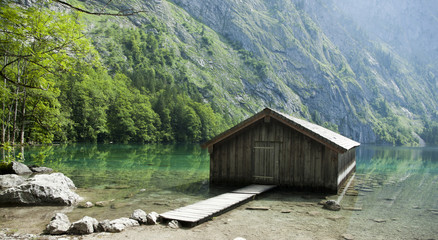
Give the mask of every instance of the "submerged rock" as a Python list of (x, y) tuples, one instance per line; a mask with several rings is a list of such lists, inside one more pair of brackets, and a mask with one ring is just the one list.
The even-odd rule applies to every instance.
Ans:
[(146, 224), (147, 222), (147, 216), (146, 212), (140, 209), (136, 209), (138, 210), (135, 210), (132, 214), (130, 218), (137, 221), (141, 224)]
[(379, 223), (384, 223), (388, 220), (383, 219), (375, 218), (377, 219), (372, 219), (374, 222)]
[(341, 206), (334, 200), (328, 200), (328, 202), (327, 200), (323, 206), (324, 209), (335, 211), (339, 211), (341, 208)]
[(87, 216), (86, 216), (81, 219), (77, 221), (72, 224), (69, 230), (69, 232), (73, 234), (77, 234), (81, 235), (88, 234), (92, 233), (98, 230), (98, 228), (99, 222), (94, 218)]
[(348, 240), (354, 240), (354, 236), (350, 234), (344, 234), (340, 236), (343, 238), (341, 239)]
[(65, 214), (61, 213), (56, 213), (54, 217), (52, 218), (50, 222), (46, 227), (46, 233), (53, 235), (59, 235), (67, 233), (67, 232), (69, 229), (71, 224), (68, 218)]
[(310, 211), (306, 213), (309, 215), (315, 217), (316, 216), (320, 216), (321, 214), (321, 212), (317, 211)]
[(76, 188), (72, 181), (61, 173), (54, 173), (49, 175), (45, 174), (37, 175), (31, 178), (30, 178), (20, 185), (8, 189), (0, 193), (0, 205), (72, 205), (81, 200), (80, 196), (71, 190)]
[(9, 188), (17, 186), (25, 182), (25, 178), (24, 178), (21, 176), (14, 174), (7, 174), (5, 175), (0, 175), (0, 189), (3, 188)]
[(79, 208), (90, 208), (94, 207), (94, 204), (92, 202), (86, 201), (88, 202), (83, 202), (78, 205)]

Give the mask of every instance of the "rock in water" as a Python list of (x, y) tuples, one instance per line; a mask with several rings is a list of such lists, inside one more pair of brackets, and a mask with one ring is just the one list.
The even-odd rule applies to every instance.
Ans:
[(61, 213), (56, 213), (54, 217), (52, 218), (50, 222), (46, 227), (46, 233), (53, 235), (58, 235), (67, 233), (67, 232), (69, 229), (71, 224), (68, 218), (65, 214)]
[(0, 175), (0, 189), (3, 188), (9, 188), (17, 186), (25, 182), (25, 178), (24, 178), (21, 176), (14, 174), (7, 174), (5, 175)]
[(39, 173), (52, 173), (53, 171), (53, 169), (47, 167), (31, 166), (30, 165), (30, 169), (32, 172)]
[(0, 193), (0, 205), (71, 205), (75, 204), (81, 200), (80, 196), (70, 189), (76, 189), (72, 181), (61, 173), (54, 173), (49, 175), (45, 174), (37, 175), (29, 179), (20, 185), (6, 190)]
[(152, 213), (147, 214), (147, 224), (152, 225), (158, 224), (159, 220), (159, 214), (155, 212), (150, 212)]
[(139, 226), (139, 225), (138, 221), (132, 219), (126, 218), (119, 218), (121, 219), (117, 219), (110, 221), (111, 220), (106, 220), (99, 222), (99, 230), (102, 231), (115, 233), (116, 232), (120, 232), (124, 230), (124, 229), (128, 227)]
[(83, 202), (78, 204), (78, 208), (90, 208), (94, 207), (94, 204), (92, 202), (86, 201), (88, 202)]
[(26, 165), (19, 162), (14, 161), (12, 162), (6, 166), (4, 168), (0, 169), (0, 173), (3, 174), (16, 174), (20, 175), (27, 174), (31, 174), (32, 172)]
[(72, 180), (61, 173), (53, 173), (51, 174), (40, 174), (28, 179), (28, 181), (48, 182), (55, 182), (60, 185), (62, 185), (70, 189), (76, 189), (76, 188)]
[(144, 210), (138, 209), (136, 210), (135, 210), (132, 214), (130, 218), (137, 221), (141, 224), (146, 224), (147, 222), (147, 216), (146, 212), (142, 211)]
[(81, 219), (77, 221), (72, 224), (69, 230), (70, 233), (82, 235), (87, 234), (93, 233), (93, 232), (98, 230), (98, 225), (99, 225), (98, 221), (94, 218), (93, 218), (86, 216)]
[(327, 200), (323, 206), (324, 209), (326, 209), (334, 211), (338, 211), (342, 208), (341, 207), (335, 200), (328, 200), (328, 202)]

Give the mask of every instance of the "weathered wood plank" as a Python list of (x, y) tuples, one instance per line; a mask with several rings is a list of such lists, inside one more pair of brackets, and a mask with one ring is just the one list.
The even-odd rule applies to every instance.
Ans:
[(243, 188), (242, 188), (232, 191), (234, 193), (254, 194), (260, 194), (269, 190), (277, 186), (273, 185), (264, 185), (254, 184), (252, 185), (247, 186)]
[(224, 143), (225, 144), (221, 145), (221, 158), (220, 162), (221, 162), (220, 168), (221, 166), (220, 173), (220, 178), (222, 183), (226, 181), (228, 177), (227, 174), (228, 156), (228, 144)]
[(292, 148), (291, 133), (290, 129), (283, 128), (284, 136), (284, 145), (285, 147), (283, 151), (284, 153), (282, 161), (284, 162), (284, 172), (282, 178), (283, 180), (284, 178), (284, 185), (289, 185), (290, 187), (293, 183), (293, 171), (295, 167), (294, 165), (293, 167), (293, 160), (294, 160), (292, 152)]
[(256, 195), (262, 193), (275, 187), (271, 185), (251, 185), (249, 186), (235, 190), (234, 192), (222, 194), (199, 202), (164, 213), (159, 215), (163, 218), (169, 220), (176, 220), (189, 223), (193, 225), (207, 220), (243, 203), (252, 199)]
[(315, 152), (315, 173), (314, 171), (315, 177), (315, 186), (317, 187), (321, 187), (323, 183), (322, 180), (322, 145), (318, 144)]
[(235, 166), (236, 162), (235, 155), (235, 150), (236, 152), (235, 145), (236, 137), (233, 137), (233, 138), (229, 140), (228, 145), (229, 150), (228, 155), (229, 163), (227, 171), (228, 175), (227, 173), (228, 182), (231, 184), (234, 184), (235, 174)]
[(214, 158), (210, 160), (210, 169), (213, 169), (211, 170), (210, 171), (210, 181), (211, 183), (215, 183), (219, 177), (220, 159), (220, 145), (215, 145), (214, 148)]
[(237, 161), (236, 170), (237, 173), (236, 182), (239, 183), (243, 181), (243, 169), (244, 165), (243, 165), (244, 147), (243, 142), (245, 135), (245, 133), (242, 133), (244, 134), (238, 136), (237, 139), (237, 146), (236, 157)]
[(252, 163), (253, 157), (253, 153), (254, 155), (253, 148), (253, 143), (254, 145), (253, 138), (253, 131), (248, 131), (247, 136), (246, 134), (245, 146), (246, 152), (245, 150), (244, 164), (245, 168), (244, 169), (244, 174), (245, 182), (251, 182), (252, 180), (252, 174), (254, 170), (253, 161)]

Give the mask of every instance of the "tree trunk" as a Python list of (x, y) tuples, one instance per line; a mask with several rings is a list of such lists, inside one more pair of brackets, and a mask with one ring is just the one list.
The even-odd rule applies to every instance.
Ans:
[(12, 144), (14, 145), (16, 141), (17, 124), (18, 107), (19, 95), (19, 87), (17, 87), (16, 92), (15, 106), (14, 113), (13, 126), (12, 135), (13, 133), (12, 140)]
[(23, 146), (24, 144), (25, 131), (26, 113), (26, 100), (27, 96), (26, 94), (26, 90), (24, 87), (23, 92), (23, 98), (22, 105), (23, 103), (22, 114), (22, 120), (21, 137), (20, 142)]
[(10, 127), (9, 125), (11, 124), (9, 124), (11, 120), (11, 114), (13, 105), (11, 104), (9, 108), (8, 115), (8, 120), (6, 121), (7, 123), (7, 142), (10, 142)]
[[(1, 143), (5, 143), (6, 139), (6, 115), (5, 111), (6, 107), (6, 100), (5, 98), (2, 102), (2, 138)], [(6, 87), (6, 82), (5, 85)]]

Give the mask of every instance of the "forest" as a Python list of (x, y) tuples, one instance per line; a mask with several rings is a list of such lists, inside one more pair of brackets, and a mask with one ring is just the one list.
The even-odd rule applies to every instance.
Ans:
[[(1, 105), (0, 113), (2, 144), (12, 144), (67, 142), (118, 142), (122, 143), (177, 142), (198, 142), (212, 137), (226, 126), (220, 114), (216, 114), (208, 103), (204, 103), (197, 89), (186, 82), (188, 77), (185, 67), (181, 65), (177, 56), (160, 44), (163, 27), (158, 25), (144, 27), (156, 29), (148, 33), (143, 29), (120, 28), (116, 25), (95, 29), (93, 33), (114, 39), (108, 46), (102, 46), (101, 52), (96, 50), (89, 39), (83, 35), (83, 27), (78, 13), (68, 14), (59, 13), (38, 5), (26, 8), (18, 5), (2, 3), (0, 17), (2, 26), (0, 51), (1, 55)], [(118, 52), (123, 52), (127, 59), (118, 57)]]
[[(386, 47), (377, 44), (369, 49), (353, 48), (344, 54), (329, 40), (331, 28), (325, 30), (306, 13), (305, 1), (288, 4), (288, 10), (284, 12), (274, 4), (264, 14), (247, 14), (245, 9), (240, 9), (234, 17), (227, 20), (231, 25), (235, 19), (245, 16), (253, 20), (240, 23), (229, 29), (237, 32), (220, 32), (203, 23), (203, 17), (194, 17), (172, 2), (163, 1), (149, 11), (129, 17), (103, 17), (57, 7), (55, 1), (40, 1), (27, 5), (8, 0), (0, 2), (0, 86), (0, 110), (1, 142), (4, 147), (15, 145), (81, 142), (106, 143), (203, 142), (265, 107), (271, 107), (294, 116), (301, 117), (362, 142), (398, 145), (418, 145), (418, 135), (430, 144), (438, 144), (438, 128), (433, 89), (429, 83), (433, 83), (435, 76), (431, 71), (424, 71), (424, 85), (414, 71), (411, 75), (408, 65)], [(284, 28), (283, 24), (291, 18), (297, 20), (296, 28)], [(271, 32), (260, 29), (256, 22), (264, 22)], [(247, 26), (255, 36), (242, 34)], [(356, 34), (365, 43), (365, 34)], [(269, 28), (271, 23), (282, 28)], [(355, 26), (351, 21), (347, 27)]]

